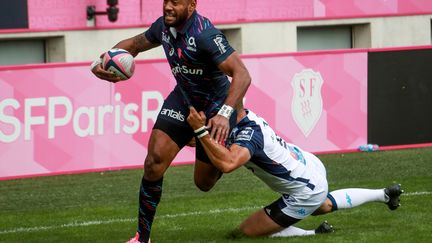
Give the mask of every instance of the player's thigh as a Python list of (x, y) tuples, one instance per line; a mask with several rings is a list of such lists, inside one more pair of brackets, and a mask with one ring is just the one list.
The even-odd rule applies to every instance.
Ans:
[(173, 141), (171, 137), (164, 132), (158, 129), (153, 129), (149, 140), (148, 147), (148, 152), (144, 164), (144, 175), (147, 180), (156, 180), (161, 178), (176, 156), (180, 150), (179, 146)]
[[(283, 227), (270, 218), (265, 211), (265, 209), (260, 209), (250, 216), (240, 225), (240, 229), (243, 234), (250, 237), (266, 236), (278, 232), (283, 229)], [(297, 219), (296, 222), (298, 221)]]
[[(210, 170), (217, 170), (213, 165), (212, 167), (212, 163), (205, 150), (200, 140), (201, 139), (195, 139), (196, 155), (196, 161), (199, 161), (210, 165), (208, 166), (204, 166), (202, 167), (207, 168)], [(236, 124), (236, 120), (237, 114), (235, 110), (231, 117), (229, 121), (230, 125), (230, 132), (232, 129)], [(207, 117), (210, 118), (216, 114), (211, 114)]]
[(194, 175), (194, 181), (196, 185), (200, 190), (204, 191), (208, 191), (215, 185), (217, 181), (222, 175), (221, 171), (214, 166), (214, 165), (210, 163), (206, 163), (202, 161), (197, 159), (195, 162)]
[(187, 105), (186, 107), (180, 95), (173, 91), (165, 100), (163, 105), (159, 113), (151, 134), (148, 146), (148, 152), (145, 161), (145, 179), (159, 179), (164, 173), (174, 159), (178, 152), (190, 141), (193, 136), (193, 131), (188, 124), (186, 120), (186, 117), (189, 111)]
[(213, 164), (209, 163), (206, 163), (200, 160), (196, 160), (195, 162), (194, 175), (196, 178), (200, 178), (208, 176), (220, 177), (220, 170), (216, 168)]
[(187, 122), (187, 117), (189, 113), (189, 108), (184, 101), (181, 94), (178, 93), (178, 91), (174, 90), (168, 96), (165, 100), (159, 113), (153, 129), (157, 129), (162, 131), (173, 141), (177, 144), (180, 149), (190, 142), (194, 135), (193, 130)]
[[(196, 156), (195, 165), (194, 180), (196, 185), (200, 190), (205, 191), (209, 191), (216, 183), (223, 173), (213, 165), (201, 143), (200, 139), (196, 139)], [(236, 113), (233, 113), (230, 119), (230, 124), (231, 130), (234, 126), (236, 121)]]
[[(256, 213), (249, 218), (240, 226), (243, 233), (249, 236), (261, 236), (273, 234), (298, 222), (314, 212), (322, 203), (323, 199), (322, 197), (325, 192), (324, 191), (320, 193), (307, 195), (307, 193), (303, 192), (297, 198), (287, 194), (283, 195), (275, 201), (267, 206), (261, 211)], [(310, 190), (309, 188), (304, 190)], [(265, 214), (265, 218), (263, 214)]]

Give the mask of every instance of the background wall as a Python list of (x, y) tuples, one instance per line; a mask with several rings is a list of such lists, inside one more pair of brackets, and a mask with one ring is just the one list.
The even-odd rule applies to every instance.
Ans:
[[(421, 16), (408, 16), (377, 18), (367, 18), (343, 20), (328, 20), (312, 21), (253, 23), (226, 25), (217, 26), (224, 30), (236, 30), (237, 36), (230, 42), (237, 42), (235, 47), (240, 53), (247, 54), (292, 52), (297, 52), (297, 29), (300, 27), (323, 26), (352, 25), (359, 25), (366, 29), (362, 36), (358, 36), (353, 46), (359, 48), (373, 48), (406, 46), (431, 45), (431, 21), (432, 15), (423, 15)], [(49, 62), (73, 62), (94, 60), (98, 56), (121, 40), (144, 32), (148, 27), (140, 28), (85, 30), (21, 33), (6, 33), (0, 34), (0, 39), (7, 40), (21, 38), (43, 38), (50, 40), (48, 54)], [(164, 58), (164, 54), (161, 48), (156, 48), (148, 52), (139, 54), (138, 59)]]
[[(423, 0), (343, 0), (339, 1), (331, 0), (274, 0), (270, 1), (252, 0), (238, 0), (234, 1), (216, 0), (198, 1), (198, 10), (217, 23), (259, 22), (264, 21), (289, 21), (306, 19), (341, 18), (398, 15), (427, 14), (432, 12), (432, 2)], [(29, 24), (29, 29), (48, 29), (81, 28), (92, 24), (86, 21), (86, 9), (87, 5), (94, 5), (98, 11), (106, 9), (106, 0), (82, 0), (78, 1), (56, 0), (28, 0)], [(133, 25), (148, 25), (161, 15), (162, 0), (121, 0), (119, 3), (120, 13), (118, 21), (114, 24), (110, 23), (104, 18), (97, 18), (97, 26), (103, 27)]]
[[(365, 0), (361, 1), (351, 0), (338, 1), (330, 0), (305, 0), (301, 1), (287, 0), (268, 1), (250, 0), (231, 1), (210, 0), (197, 2), (199, 12), (207, 16), (222, 29), (238, 52), (245, 54), (293, 52), (299, 51), (299, 29), (313, 27), (349, 26), (352, 40), (351, 48), (374, 48), (404, 46), (431, 45), (431, 37), (432, 1), (416, 0)], [(121, 40), (144, 32), (152, 22), (161, 15), (162, 0), (125, 0), (119, 1), (120, 12), (116, 23), (109, 22), (106, 16), (97, 16), (95, 22), (86, 20), (86, 7), (94, 4), (99, 12), (107, 7), (105, 0), (84, 0), (78, 1), (56, 0), (28, 0), (29, 28), (21, 29), (0, 29), (0, 48), (2, 40), (13, 40), (36, 39), (45, 41), (46, 62), (68, 62), (91, 61)], [(162, 50), (159, 48), (139, 55), (137, 59), (164, 58)]]

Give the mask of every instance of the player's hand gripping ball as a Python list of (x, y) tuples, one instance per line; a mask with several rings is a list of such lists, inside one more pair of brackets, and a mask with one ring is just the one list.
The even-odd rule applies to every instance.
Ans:
[(133, 75), (135, 68), (135, 62), (134, 58), (127, 50), (114, 48), (108, 51), (103, 55), (102, 62), (102, 66), (105, 70), (113, 73), (117, 76), (123, 80), (127, 80)]

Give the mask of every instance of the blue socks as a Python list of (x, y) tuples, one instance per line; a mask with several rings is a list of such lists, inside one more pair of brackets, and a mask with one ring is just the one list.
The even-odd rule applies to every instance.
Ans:
[(150, 235), (151, 228), (154, 218), (156, 211), (157, 206), (160, 200), (162, 192), (162, 186), (163, 178), (153, 182), (145, 180), (143, 176), (141, 183), (139, 198), (139, 204), (138, 225), (139, 241), (148, 242)]

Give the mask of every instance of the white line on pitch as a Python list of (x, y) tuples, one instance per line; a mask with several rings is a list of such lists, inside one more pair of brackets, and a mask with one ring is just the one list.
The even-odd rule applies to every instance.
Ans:
[[(117, 218), (117, 219), (98, 220), (92, 221), (78, 222), (74, 222), (66, 224), (49, 226), (24, 227), (15, 228), (7, 230), (0, 231), (0, 234), (16, 233), (31, 232), (35, 232), (47, 230), (52, 230), (62, 228), (79, 227), (86, 226), (99, 225), (123, 222), (134, 222), (138, 219), (134, 218), (126, 219)], [(207, 211), (198, 211), (186, 213), (172, 214), (161, 215), (156, 217), (157, 219), (168, 218), (185, 217), (189, 216), (200, 215), (217, 214), (227, 212), (236, 212), (256, 209), (260, 207), (245, 207), (243, 208), (233, 208), (219, 209)]]
[(412, 192), (408, 193), (403, 193), (402, 196), (412, 196), (423, 195), (427, 195), (432, 194), (432, 192)]
[[(1, 230), (0, 234), (18, 233), (31, 232), (35, 232), (47, 230), (52, 230), (62, 228), (80, 227), (96, 225), (101, 225), (114, 223), (129, 222), (134, 222), (138, 219), (134, 218), (125, 219), (117, 218), (115, 219), (99, 220), (79, 222), (74, 222), (66, 224), (58, 225), (46, 226), (26, 227), (22, 227), (14, 228), (6, 230)], [(228, 212), (237, 212), (242, 211), (253, 210), (258, 208), (262, 208), (260, 205), (255, 207), (232, 208), (209, 210), (211, 211), (198, 211), (185, 213), (171, 214), (162, 215), (156, 217), (157, 219), (170, 218), (185, 217), (197, 215), (201, 215), (216, 214)], [(432, 194), (432, 192), (409, 192), (401, 194), (404, 196), (411, 196), (428, 195)]]

